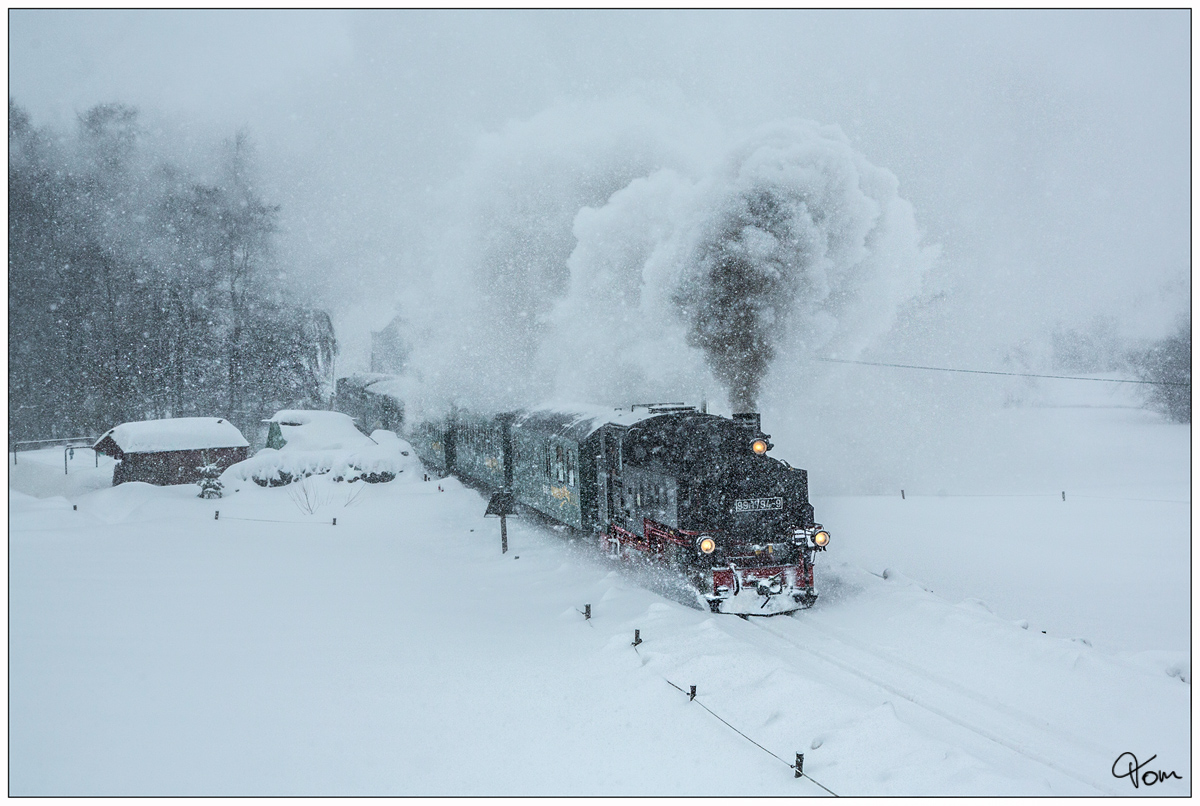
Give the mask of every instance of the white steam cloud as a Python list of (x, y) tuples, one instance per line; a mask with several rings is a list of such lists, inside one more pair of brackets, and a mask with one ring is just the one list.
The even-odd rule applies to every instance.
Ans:
[[(665, 169), (630, 184), (599, 209), (581, 210), (574, 227), (578, 244), (569, 261), (572, 289), (557, 309), (557, 339), (548, 349), (558, 366), (559, 392), (605, 401), (637, 393), (676, 395), (702, 388), (728, 391), (732, 410), (755, 409), (760, 386), (781, 354), (855, 353), (892, 326), (898, 306), (918, 292), (921, 276), (934, 254), (922, 246), (910, 205), (898, 196), (896, 177), (858, 155), (838, 129), (801, 121), (778, 124), (743, 138), (691, 176)], [(570, 355), (588, 355), (583, 365), (567, 361)], [(591, 367), (609, 363), (615, 371), (591, 372)]]
[(899, 196), (896, 177), (859, 154), (837, 127), (789, 120), (751, 133), (727, 133), (700, 116), (670, 110), (670, 105), (615, 101), (553, 109), (483, 139), (429, 232), (421, 270), (426, 279), (410, 295), (424, 305), (403, 307), (416, 341), (412, 364), (436, 408), (451, 402), (481, 409), (521, 406), (554, 397), (603, 404), (727, 397), (732, 410), (750, 410), (777, 366), (831, 353), (854, 355), (890, 329), (900, 306), (915, 295), (935, 252), (923, 245), (910, 205)]

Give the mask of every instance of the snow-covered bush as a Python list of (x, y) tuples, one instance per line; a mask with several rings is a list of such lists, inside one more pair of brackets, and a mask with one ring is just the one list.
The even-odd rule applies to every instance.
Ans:
[(365, 447), (352, 450), (325, 449), (321, 450), (294, 450), (289, 446), (282, 449), (264, 448), (252, 457), (229, 467), (221, 477), (226, 483), (247, 482), (252, 481), (262, 487), (283, 486), (313, 476), (330, 474), (334, 481), (381, 483), (391, 481), (407, 469), (419, 475), (419, 463), (408, 444), (389, 431), (379, 430), (371, 435), (371, 442)]
[(252, 481), (261, 486), (272, 487), (282, 486), (315, 475), (333, 474), (334, 480), (351, 482), (362, 480), (371, 483), (389, 482), (402, 472), (402, 457), (392, 450), (373, 445), (371, 448), (355, 451), (318, 450), (312, 451), (292, 451), (264, 448), (251, 458), (235, 464), (226, 470), (223, 476), (226, 480)]

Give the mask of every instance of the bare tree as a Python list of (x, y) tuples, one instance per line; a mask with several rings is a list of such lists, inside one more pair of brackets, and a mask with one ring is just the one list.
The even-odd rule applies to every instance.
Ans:
[(10, 434), (31, 438), (99, 431), (123, 420), (162, 416), (223, 415), (243, 427), (256, 422), (267, 409), (319, 405), (336, 344), (328, 315), (299, 303), (293, 290), (268, 281), (279, 207), (265, 203), (255, 181), (253, 149), (244, 131), (224, 143), (224, 172), (216, 183), (201, 183), (169, 159), (152, 158), (134, 108), (119, 104), (103, 104), (80, 115), (74, 138), (36, 129), (23, 109), (9, 100), (9, 278)]

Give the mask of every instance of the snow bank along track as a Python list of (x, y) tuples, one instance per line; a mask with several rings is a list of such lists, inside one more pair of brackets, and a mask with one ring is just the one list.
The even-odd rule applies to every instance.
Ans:
[[(730, 730), (780, 762), (794, 773), (795, 779), (803, 779), (805, 786), (811, 785), (819, 788), (822, 792), (812, 794), (819, 796), (826, 794), (839, 798), (836, 793), (800, 769), (803, 757), (797, 753), (795, 764), (789, 762), (744, 732), (707, 706), (699, 697), (695, 686), (690, 686), (690, 692), (661, 673), (655, 672), (659, 678), (672, 688), (684, 695)], [(575, 610), (585, 618), (585, 623), (595, 631), (596, 627), (592, 619), (591, 606), (587, 605), (585, 610)], [(640, 638), (640, 630), (635, 630), (634, 637), (631, 647), (635, 653), (641, 656), (638, 646), (642, 642)], [(646, 665), (646, 658), (642, 657), (642, 666)]]
[[(1023, 763), (1041, 765), (1093, 790), (1082, 794), (1122, 794), (1103, 779), (1110, 772), (1104, 759), (1112, 754), (1107, 749), (929, 670), (866, 645), (833, 628), (817, 624), (811, 613), (780, 619), (749, 619), (744, 622), (772, 636), (771, 645), (789, 654), (815, 658), (821, 663), (804, 662), (803, 667), (820, 675), (822, 664), (849, 673), (865, 684), (858, 693), (872, 699), (881, 691), (900, 700), (884, 699), (892, 704), (898, 719), (919, 730), (944, 737), (980, 759), (1012, 761), (1015, 753)], [(827, 681), (848, 690), (843, 675)], [(1081, 771), (1095, 769), (1092, 775)]]

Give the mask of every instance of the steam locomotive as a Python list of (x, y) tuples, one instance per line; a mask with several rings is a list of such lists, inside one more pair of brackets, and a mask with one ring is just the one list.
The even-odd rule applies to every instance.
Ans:
[[(808, 496), (806, 471), (766, 455), (773, 446), (756, 413), (725, 418), (680, 405), (645, 405), (623, 410), (571, 407), (544, 408), (486, 416), (462, 410), (403, 430), (425, 465), (490, 491), (505, 490), (524, 509), (592, 535), (604, 551), (614, 556), (645, 556), (677, 570), (715, 613), (774, 615), (809, 607), (817, 600), (812, 561), (829, 543), (829, 533), (816, 521)], [(392, 401), (392, 419), (378, 416), (384, 409), (368, 383), (337, 390), (340, 407), (366, 424), (400, 431), (402, 410)]]

